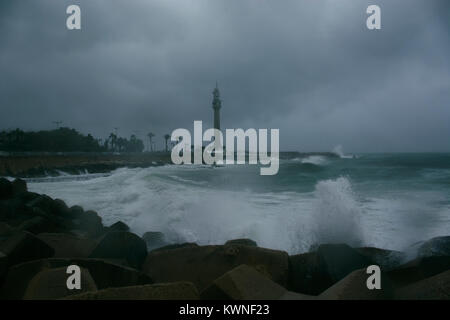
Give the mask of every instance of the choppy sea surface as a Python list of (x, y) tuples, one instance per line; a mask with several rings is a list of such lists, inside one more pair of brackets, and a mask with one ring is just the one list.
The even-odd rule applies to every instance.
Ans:
[(79, 205), (97, 211), (107, 226), (120, 220), (128, 224), (134, 232), (141, 235), (147, 231), (162, 231), (170, 242), (196, 242), (200, 244), (221, 244), (230, 239), (239, 238), (251, 238), (263, 247), (286, 250), (291, 254), (304, 252), (317, 243), (346, 243), (356, 246), (375, 246), (389, 249), (406, 250), (414, 243), (441, 235), (450, 235), (450, 154), (425, 153), (421, 154), (362, 154), (333, 157), (322, 156), (294, 157), (280, 161), (280, 172), (274, 176), (259, 176), (259, 165), (232, 165), (221, 167), (171, 165), (141, 169), (119, 169), (109, 174), (62, 175), (55, 177), (29, 180), (29, 190), (62, 199), (69, 205)]

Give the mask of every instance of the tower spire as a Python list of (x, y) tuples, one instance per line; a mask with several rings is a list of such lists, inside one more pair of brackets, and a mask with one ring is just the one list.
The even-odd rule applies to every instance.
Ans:
[(216, 86), (214, 90), (213, 91), (213, 100), (212, 105), (214, 112), (214, 129), (216, 129), (220, 130), (220, 113), (221, 105), (220, 92), (218, 87), (218, 83), (216, 80)]

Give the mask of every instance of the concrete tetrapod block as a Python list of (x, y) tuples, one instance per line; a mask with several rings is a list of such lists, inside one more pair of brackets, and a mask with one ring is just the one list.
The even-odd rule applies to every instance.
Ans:
[(398, 290), (395, 295), (395, 298), (401, 300), (448, 300), (450, 299), (450, 270), (439, 274), (429, 278), (425, 279), (413, 284), (409, 285)]
[(323, 300), (385, 300), (392, 299), (394, 294), (393, 288), (388, 278), (385, 274), (381, 273), (381, 289), (369, 289), (367, 285), (367, 280), (371, 275), (366, 273), (366, 269), (361, 269), (352, 272), (347, 276), (326, 290), (318, 296), (318, 299)]
[(255, 268), (262, 273), (269, 276), (271, 280), (283, 286), (286, 286), (288, 275), (288, 256), (286, 252), (255, 247), (236, 245), (227, 245), (225, 246), (192, 246), (169, 250), (159, 250), (150, 252), (147, 257), (142, 269), (144, 273), (148, 275), (157, 283), (180, 281), (191, 281), (201, 291), (211, 284), (217, 278), (236, 267), (242, 264), (246, 264)]
[(198, 300), (198, 291), (192, 283), (188, 282), (175, 282), (173, 283), (164, 283), (148, 285), (124, 287), (118, 288), (109, 288), (102, 290), (67, 297), (67, 299), (73, 300)]
[(67, 280), (71, 275), (66, 272), (68, 268), (56, 268), (54, 269), (44, 269), (33, 277), (29, 284), (24, 296), (24, 300), (47, 300), (63, 298), (67, 296), (82, 293), (80, 292), (96, 291), (97, 287), (88, 270), (80, 267), (80, 289), (68, 289), (67, 284)]
[(201, 299), (240, 300), (301, 300), (312, 299), (315, 297), (300, 294), (288, 291), (283, 287), (274, 282), (250, 266), (244, 265), (240, 265), (217, 279), (207, 288), (201, 293)]

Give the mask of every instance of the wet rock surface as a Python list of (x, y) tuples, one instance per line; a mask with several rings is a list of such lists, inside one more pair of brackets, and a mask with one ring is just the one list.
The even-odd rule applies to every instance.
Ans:
[[(0, 177), (0, 299), (178, 299), (289, 299), (296, 300), (319, 299), (449, 299), (450, 237), (439, 237), (417, 244), (417, 255), (408, 260), (407, 255), (401, 252), (369, 247), (353, 248), (344, 244), (320, 244), (311, 252), (289, 256), (286, 252), (258, 247), (256, 242), (250, 239), (231, 239), (222, 245), (200, 246), (194, 243), (169, 243), (162, 232), (155, 231), (147, 232), (141, 237), (133, 233), (125, 223), (119, 221), (108, 227), (103, 226), (101, 216), (97, 213), (78, 206), (69, 207), (61, 200), (27, 191), (26, 183), (22, 180), (10, 181)], [(66, 282), (68, 275), (65, 270), (72, 265), (78, 266), (81, 271), (82, 291), (67, 291)], [(370, 275), (366, 271), (372, 264), (381, 268), (381, 290), (368, 288), (366, 282)]]
[(267, 275), (275, 282), (283, 286), (286, 286), (288, 275), (288, 256), (286, 252), (246, 246), (229, 245), (225, 246), (198, 246), (178, 248), (178, 249), (154, 251), (149, 253), (143, 267), (143, 272), (150, 276), (154, 281), (159, 282), (188, 281), (192, 282), (200, 290), (202, 290), (223, 274), (242, 264), (246, 264), (255, 268), (262, 273)]

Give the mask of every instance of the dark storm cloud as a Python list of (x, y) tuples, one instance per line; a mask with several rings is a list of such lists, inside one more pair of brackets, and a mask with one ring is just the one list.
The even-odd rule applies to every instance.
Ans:
[[(450, 33), (450, 5), (448, 1), (352, 1), (198, 0), (139, 0), (53, 1), (2, 0), (0, 7), (0, 128), (23, 127), (29, 129), (52, 128), (52, 120), (61, 120), (67, 125), (103, 138), (117, 126), (120, 134), (128, 135), (135, 131), (142, 136), (149, 131), (157, 133), (162, 143), (162, 135), (180, 127), (191, 128), (193, 120), (203, 120), (208, 127), (212, 123), (211, 92), (218, 79), (223, 98), (222, 121), (224, 127), (280, 128), (281, 149), (300, 150), (330, 150), (334, 145), (341, 144), (349, 151), (423, 151), (450, 150)], [(82, 31), (68, 31), (65, 27), (65, 9), (70, 4), (79, 4), (82, 10)], [(382, 31), (370, 31), (365, 27), (366, 9), (369, 4), (379, 4), (382, 10)]]

